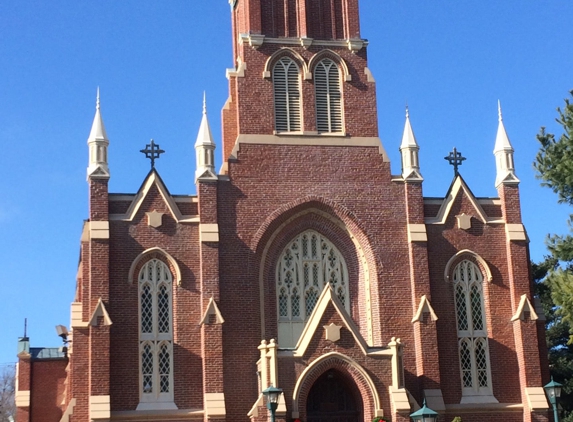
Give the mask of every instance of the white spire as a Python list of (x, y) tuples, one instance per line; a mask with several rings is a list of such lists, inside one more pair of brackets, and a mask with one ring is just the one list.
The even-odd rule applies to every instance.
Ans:
[(496, 160), (496, 170), (497, 170), (495, 184), (497, 188), (501, 184), (518, 184), (519, 180), (515, 174), (514, 162), (513, 157), (514, 150), (511, 144), (504, 125), (500, 101), (498, 99), (498, 119), (499, 121), (497, 134), (493, 153), (494, 153)]
[(99, 87), (97, 88), (96, 105), (96, 110), (90, 133), (87, 141), (89, 149), (89, 165), (87, 171), (88, 178), (102, 178), (109, 179), (110, 175), (107, 159), (107, 151), (109, 142), (101, 114), (100, 107), (100, 100)]
[(216, 147), (212, 135), (207, 115), (206, 99), (206, 95), (204, 92), (203, 105), (203, 115), (195, 145), (196, 153), (196, 161), (195, 182), (200, 179), (216, 180), (214, 161), (214, 151)]
[(408, 107), (406, 107), (406, 120), (400, 149), (402, 161), (402, 176), (404, 180), (413, 181), (423, 181), (422, 175), (421, 177), (418, 156), (419, 147), (416, 140), (411, 124), (410, 120)]

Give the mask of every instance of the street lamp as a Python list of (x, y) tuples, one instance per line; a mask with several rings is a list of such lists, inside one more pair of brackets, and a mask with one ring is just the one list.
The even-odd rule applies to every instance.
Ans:
[(437, 420), (438, 413), (427, 407), (424, 398), (423, 407), (414, 413), (410, 414), (410, 419), (411, 417), (414, 421), (425, 422), (436, 422)]
[(267, 407), (271, 413), (271, 422), (275, 422), (275, 413), (278, 406), (279, 401), (280, 397), (283, 392), (282, 389), (271, 386), (261, 392), (266, 397), (267, 401)]
[(551, 381), (543, 387), (553, 408), (554, 416), (554, 421), (557, 422), (559, 421), (557, 406), (557, 399), (560, 397), (562, 384), (554, 381), (552, 376)]

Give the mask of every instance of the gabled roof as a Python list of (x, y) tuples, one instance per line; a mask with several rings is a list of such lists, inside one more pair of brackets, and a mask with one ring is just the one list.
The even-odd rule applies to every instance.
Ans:
[(125, 214), (110, 214), (110, 220), (131, 221), (135, 218), (142, 204), (153, 186), (156, 187), (176, 222), (181, 223), (199, 223), (199, 217), (197, 216), (182, 215), (172, 196), (169, 192), (161, 178), (156, 170), (152, 169), (148, 174)]
[(476, 213), (475, 217), (477, 218), (485, 224), (490, 223), (504, 223), (503, 219), (496, 217), (488, 217), (477, 199), (471, 191), (461, 176), (462, 175), (457, 175), (454, 179), (442, 203), (437, 215), (434, 217), (425, 217), (425, 224), (444, 224), (448, 218), (452, 207), (455, 201), (460, 194), (465, 195), (474, 209)]
[(342, 320), (343, 324), (353, 336), (357, 344), (365, 355), (368, 353), (368, 345), (360, 333), (358, 328), (346, 311), (344, 307), (334, 292), (330, 284), (327, 284), (322, 292), (312, 313), (301, 335), (294, 351), (294, 356), (302, 357), (318, 329), (322, 330), (322, 327), (319, 327), (320, 322), (328, 306), (331, 304)]

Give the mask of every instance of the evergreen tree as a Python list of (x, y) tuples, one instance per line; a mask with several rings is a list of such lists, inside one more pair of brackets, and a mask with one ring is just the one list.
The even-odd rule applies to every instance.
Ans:
[[(564, 421), (573, 422), (573, 234), (564, 235), (553, 235), (548, 238), (548, 248), (551, 255), (543, 262), (533, 267), (537, 293), (542, 302), (546, 318), (546, 333), (551, 373), (556, 381), (564, 384), (560, 405), (564, 408), (565, 417)], [(558, 196), (558, 202), (573, 205), (573, 105), (569, 99), (565, 99), (565, 108), (557, 108), (558, 116), (557, 121), (564, 130), (557, 140), (554, 135), (545, 132), (545, 128), (542, 128), (536, 139), (542, 144), (534, 163), (538, 178), (542, 180), (542, 185), (551, 188)], [(573, 222), (573, 214), (569, 221)]]

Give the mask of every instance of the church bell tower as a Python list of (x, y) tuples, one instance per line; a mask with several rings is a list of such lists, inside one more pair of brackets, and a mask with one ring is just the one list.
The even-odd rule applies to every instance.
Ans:
[(278, 144), (287, 139), (299, 138), (299, 142), (310, 143), (312, 138), (317, 144), (341, 144), (344, 138), (351, 145), (351, 139), (356, 138), (354, 144), (378, 137), (375, 90), (375, 82), (367, 66), (367, 41), (360, 37), (358, 0), (230, 0), (232, 12), (233, 50), (235, 67), (227, 71), (230, 93), (223, 110), (223, 173), (229, 159), (235, 158), (233, 152), (238, 142), (256, 142), (252, 135), (257, 136), (259, 142), (264, 140)]

